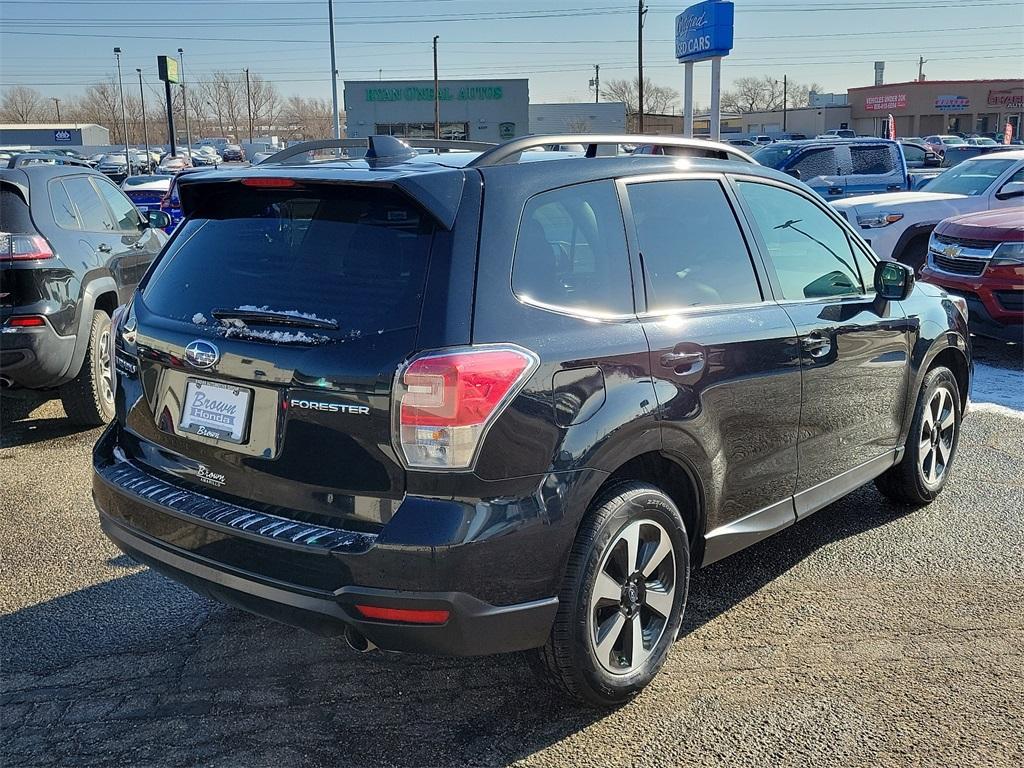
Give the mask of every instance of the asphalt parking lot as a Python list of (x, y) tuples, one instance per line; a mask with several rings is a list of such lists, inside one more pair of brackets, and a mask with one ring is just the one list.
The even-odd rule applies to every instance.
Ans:
[[(246, 766), (473, 765), (583, 766), (772, 765), (1021, 765), (1024, 757), (1024, 414), (978, 407), (965, 420), (958, 464), (947, 492), (928, 508), (913, 512), (893, 506), (868, 486), (775, 537), (695, 575), (684, 631), (660, 677), (633, 703), (613, 713), (598, 713), (561, 702), (537, 687), (520, 657), (449, 659), (381, 654), (358, 655), (338, 641), (322, 639), (213, 603), (133, 563), (102, 537), (90, 499), (89, 453), (98, 431), (75, 432), (56, 401), (40, 405), (27, 418), (4, 425), (0, 441), (0, 546), (4, 576), (0, 583), (0, 640), (3, 672), (0, 759), (4, 765)], [(978, 358), (1024, 383), (1020, 349), (981, 343)]]

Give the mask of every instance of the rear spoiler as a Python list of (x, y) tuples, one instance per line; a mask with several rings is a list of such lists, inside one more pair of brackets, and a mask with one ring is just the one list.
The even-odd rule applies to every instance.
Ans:
[[(428, 174), (430, 184), (424, 184), (424, 179), (417, 175), (412, 175), (389, 179), (375, 179), (339, 178), (325, 175), (321, 169), (300, 166), (283, 167), (280, 176), (294, 181), (298, 186), (303, 188), (348, 186), (394, 190), (408, 198), (431, 216), (446, 230), (452, 230), (461, 203), (466, 174), (459, 172)], [(188, 219), (212, 196), (229, 195), (241, 190), (243, 180), (277, 178), (272, 169), (264, 169), (269, 172), (240, 173), (229, 171), (210, 171), (179, 176), (176, 182), (183, 215)]]

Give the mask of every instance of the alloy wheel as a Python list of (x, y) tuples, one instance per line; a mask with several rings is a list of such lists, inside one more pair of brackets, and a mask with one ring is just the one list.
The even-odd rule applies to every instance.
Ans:
[(952, 456), (955, 433), (955, 407), (952, 394), (944, 387), (938, 387), (927, 404), (922, 422), (919, 446), (919, 463), (923, 478), (930, 486), (938, 483), (944, 476)]
[(672, 542), (666, 530), (657, 522), (645, 519), (632, 522), (619, 532), (608, 547), (597, 574), (588, 610), (588, 636), (597, 660), (606, 671), (616, 675), (632, 673), (649, 658), (665, 632), (675, 599), (676, 583), (676, 560)]
[(111, 359), (109, 346), (110, 334), (110, 330), (106, 330), (100, 335), (98, 346), (98, 357), (100, 369), (99, 393), (105, 402), (112, 403), (114, 399), (111, 383)]

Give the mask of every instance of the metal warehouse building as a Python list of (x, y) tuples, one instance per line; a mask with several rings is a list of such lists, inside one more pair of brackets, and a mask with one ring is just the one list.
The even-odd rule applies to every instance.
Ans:
[[(438, 86), (441, 138), (448, 139), (497, 142), (527, 134), (529, 130), (529, 88), (527, 79), (504, 79), (500, 80), (440, 80)], [(344, 81), (344, 97), (348, 138), (361, 138), (375, 134), (386, 134), (410, 138), (432, 138), (434, 129), (434, 84), (432, 80), (378, 81)]]
[(529, 105), (529, 132), (533, 134), (574, 133), (613, 133), (620, 134), (626, 132), (626, 105), (622, 102), (612, 102), (596, 103), (580, 102), (582, 103), (546, 103)]
[(27, 145), (35, 147), (85, 146), (103, 146), (110, 145), (110, 133), (108, 129), (99, 125), (71, 123), (65, 124), (53, 123), (55, 124), (0, 124), (0, 146), (17, 145)]

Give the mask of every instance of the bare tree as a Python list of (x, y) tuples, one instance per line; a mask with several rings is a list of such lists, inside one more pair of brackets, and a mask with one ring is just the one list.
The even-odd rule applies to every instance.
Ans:
[[(638, 109), (638, 88), (639, 80), (635, 77), (632, 81), (626, 80), (612, 80), (603, 85), (602, 96), (605, 101), (616, 101), (626, 103), (628, 130), (633, 130)], [(673, 102), (679, 97), (678, 91), (666, 86), (657, 85), (649, 78), (644, 77), (644, 106), (645, 114), (662, 114), (668, 111)]]
[(255, 74), (250, 74), (250, 98), (255, 134), (262, 135), (271, 130), (275, 124), (281, 108), (280, 97), (274, 84)]
[(45, 117), (47, 112), (46, 103), (39, 92), (26, 86), (13, 86), (6, 89), (0, 102), (0, 121), (7, 123), (17, 123), (22, 124), (34, 122)]
[(590, 121), (584, 118), (576, 117), (568, 121), (566, 128), (569, 133), (588, 133), (592, 131)]
[(77, 106), (76, 117), (80, 122), (93, 123), (107, 127), (110, 131), (110, 140), (116, 144), (124, 141), (120, 107), (120, 97), (118, 85), (114, 78), (110, 78), (87, 87)]
[[(745, 113), (763, 111), (779, 110), (783, 108), (784, 94), (783, 80), (767, 76), (761, 77), (743, 77), (734, 81), (732, 87), (723, 93), (721, 101), (722, 109), (726, 111)], [(791, 81), (785, 93), (786, 104), (790, 107), (801, 107), (809, 105), (809, 91), (821, 89), (816, 83), (805, 85)]]
[(330, 136), (333, 128), (332, 105), (324, 99), (306, 98), (299, 96), (290, 96), (287, 101), (282, 111), (282, 116), (286, 125), (289, 139), (303, 139), (326, 138)]

